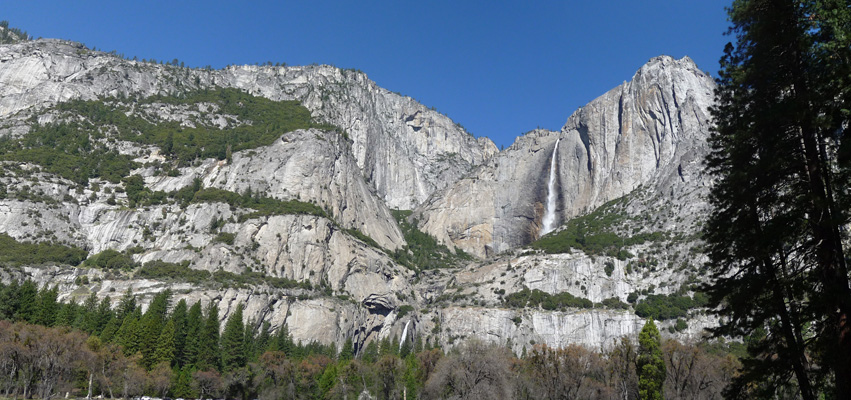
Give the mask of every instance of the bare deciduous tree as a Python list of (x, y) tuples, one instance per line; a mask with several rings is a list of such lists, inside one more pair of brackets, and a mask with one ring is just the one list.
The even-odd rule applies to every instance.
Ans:
[(424, 392), (425, 398), (442, 399), (496, 399), (511, 398), (514, 392), (514, 375), (510, 369), (512, 356), (506, 348), (484, 344), (478, 341), (470, 341), (463, 345), (455, 352), (444, 357), (438, 362), (435, 372), (427, 382)]

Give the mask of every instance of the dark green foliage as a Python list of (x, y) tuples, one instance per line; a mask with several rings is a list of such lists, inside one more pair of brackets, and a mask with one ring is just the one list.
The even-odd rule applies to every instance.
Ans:
[(224, 287), (233, 288), (245, 288), (253, 285), (264, 284), (277, 288), (297, 288), (312, 289), (310, 282), (306, 280), (301, 282), (285, 278), (271, 277), (260, 272), (246, 271), (240, 275), (221, 270), (216, 271), (212, 273), (204, 270), (190, 269), (188, 260), (178, 264), (171, 263), (155, 260), (146, 263), (135, 272), (135, 276), (142, 278), (166, 280), (191, 283), (201, 285), (219, 284)]
[(367, 235), (357, 229), (353, 228), (345, 229), (342, 230), (351, 236), (360, 240), (364, 242), (369, 245), (378, 249), (382, 249), (382, 247), (373, 239)]
[(391, 254), (397, 262), (413, 270), (424, 270), (450, 267), (464, 261), (468, 261), (473, 258), (461, 250), (456, 249), (454, 254), (446, 246), (439, 244), (435, 238), (417, 229), (418, 221), (408, 221), (413, 211), (405, 210), (390, 210), (397, 221), (407, 244), (402, 248), (395, 251)]
[(88, 258), (85, 263), (85, 266), (105, 269), (122, 270), (130, 270), (136, 267), (137, 265), (129, 255), (112, 249), (108, 249)]
[(9, 22), (6, 20), (1, 20), (0, 25), (0, 44), (11, 44), (32, 40), (32, 39), (26, 32), (14, 27), (9, 27)]
[(232, 233), (222, 232), (217, 235), (217, 236), (213, 238), (213, 242), (217, 242), (222, 243), (229, 245), (233, 245), (235, 238), (235, 234)]
[(130, 170), (136, 167), (130, 156), (119, 154), (115, 151), (109, 150), (104, 143), (93, 142), (88, 132), (79, 127), (63, 124), (40, 125), (35, 123), (28, 134), (19, 140), (0, 140), (0, 160), (27, 162), (39, 165), (47, 172), (52, 173), (82, 185), (87, 185), (90, 178), (100, 178), (116, 183), (129, 174)]
[(192, 198), (192, 202), (197, 203), (221, 202), (236, 207), (250, 208), (255, 211), (240, 217), (240, 221), (244, 221), (248, 219), (271, 215), (296, 214), (303, 214), (314, 215), (327, 218), (326, 212), (321, 208), (311, 203), (294, 200), (290, 200), (286, 201), (247, 193), (241, 195), (233, 192), (212, 188), (205, 188), (197, 191)]
[(237, 89), (218, 89), (195, 92), (181, 96), (154, 96), (136, 101), (133, 107), (154, 103), (185, 104), (212, 103), (217, 105), (222, 113), (237, 116), (243, 123), (223, 129), (202, 124), (194, 128), (185, 127), (174, 121), (150, 121), (140, 116), (126, 114), (132, 108), (119, 99), (111, 98), (96, 100), (74, 100), (57, 105), (55, 109), (64, 115), (81, 116), (84, 120), (69, 117), (70, 121), (47, 125), (33, 124), (31, 131), (20, 140), (0, 140), (0, 159), (34, 163), (42, 166), (45, 170), (83, 185), (88, 184), (88, 179), (98, 177), (114, 183), (129, 175), (129, 171), (137, 166), (129, 157), (109, 148), (102, 140), (109, 137), (143, 144), (156, 145), (167, 155), (184, 165), (197, 158), (227, 158), (229, 151), (236, 151), (268, 145), (285, 133), (297, 129), (316, 127), (323, 129), (336, 129), (330, 126), (313, 123), (309, 111), (296, 101), (274, 101), (250, 95)]
[(580, 250), (590, 255), (605, 255), (623, 260), (634, 256), (622, 248), (645, 243), (649, 241), (659, 241), (667, 239), (667, 234), (661, 232), (641, 233), (628, 237), (623, 237), (613, 231), (614, 227), (627, 218), (619, 211), (626, 201), (626, 196), (604, 204), (591, 213), (568, 221), (564, 229), (556, 233), (547, 235), (532, 243), (531, 248), (539, 249), (551, 254), (568, 252), (572, 249)]
[(639, 293), (634, 291), (628, 294), (627, 301), (628, 303), (633, 304), (637, 301), (640, 295)]
[(228, 372), (244, 366), (246, 361), (245, 355), (244, 342), (243, 306), (240, 304), (227, 320), (224, 331), (221, 338), (221, 364), (224, 372)]
[(687, 316), (688, 310), (699, 307), (705, 306), (705, 297), (702, 295), (695, 295), (695, 298), (680, 294), (660, 295), (650, 294), (644, 299), (638, 302), (635, 306), (635, 314), (643, 318), (652, 318), (656, 320), (665, 320), (679, 318)]
[(615, 267), (613, 262), (611, 261), (606, 261), (604, 266), (604, 270), (607, 276), (611, 277)]
[(175, 306), (170, 316), (170, 320), (174, 327), (174, 350), (173, 365), (183, 365), (179, 362), (185, 358), (184, 354), (186, 349), (188, 318), (188, 309), (185, 299), (181, 299)]
[(576, 297), (566, 292), (553, 295), (537, 289), (531, 290), (525, 287), (521, 291), (509, 294), (503, 299), (505, 306), (518, 308), (535, 307), (539, 306), (546, 310), (562, 310), (568, 307), (577, 308), (592, 308), (594, 304), (590, 300)]
[(343, 361), (350, 360), (354, 358), (354, 347), (351, 338), (347, 338), (341, 350), (338, 358)]
[(403, 317), (414, 310), (413, 306), (405, 304), (399, 307), (398, 310), (397, 318), (401, 318)]
[(49, 290), (46, 286), (38, 292), (38, 304), (35, 317), (33, 322), (45, 326), (53, 326), (56, 320), (59, 307), (57, 300), (58, 296), (58, 287), (56, 286)]
[(188, 262), (184, 262), (180, 264), (169, 263), (157, 260), (146, 263), (135, 272), (135, 276), (148, 279), (163, 279), (176, 280), (196, 284), (200, 284), (209, 281), (211, 277), (211, 273), (207, 271), (191, 269)]
[[(143, 357), (142, 362), (145, 367), (149, 369), (161, 361), (157, 356), (158, 346), (158, 342), (162, 334), (163, 328), (166, 323), (166, 318), (171, 298), (171, 292), (168, 290), (156, 294), (142, 317), (139, 324), (140, 332), (140, 348)], [(169, 349), (166, 349), (173, 354), (173, 331), (171, 334), (172, 343), (168, 343)]]
[(164, 325), (156, 342), (156, 348), (153, 354), (153, 366), (161, 362), (166, 362), (171, 363), (175, 358), (175, 326), (173, 320), (169, 319)]
[(140, 339), (139, 316), (133, 313), (126, 316), (123, 320), (121, 325), (116, 333), (114, 341), (123, 347), (125, 355), (129, 355), (134, 354), (139, 351), (140, 345)]
[(609, 298), (605, 299), (600, 303), (605, 307), (611, 309), (629, 309), (629, 304), (623, 302), (616, 297)]
[(661, 336), (655, 324), (652, 319), (648, 319), (639, 335), (639, 346), (637, 363), (636, 363), (638, 378), (639, 397), (643, 400), (661, 400), (664, 398), (663, 393), (663, 389), (666, 373), (666, 368), (661, 349)]
[(5, 233), (0, 233), (0, 265), (16, 266), (25, 265), (34, 265), (50, 263), (57, 263), (75, 266), (80, 264), (87, 256), (87, 252), (81, 249), (58, 244), (45, 243), (19, 242)]
[(16, 298), (17, 309), (13, 318), (18, 321), (34, 322), (37, 315), (38, 295), (38, 290), (34, 282), (30, 280), (25, 280), (20, 286), (15, 294)]
[[(248, 193), (241, 194), (216, 188), (202, 188), (200, 179), (194, 179), (193, 184), (173, 192), (154, 192), (143, 186), (139, 186), (141, 179), (135, 179), (135, 175), (125, 179), (126, 190), (132, 202), (143, 205), (152, 205), (165, 204), (170, 200), (176, 201), (184, 205), (192, 203), (207, 203), (218, 202), (225, 203), (233, 207), (253, 209), (254, 211), (240, 216), (239, 221), (242, 222), (249, 219), (272, 215), (297, 214), (303, 214), (314, 215), (327, 218), (327, 213), (320, 207), (314, 204), (297, 200), (281, 200)], [(215, 219), (210, 228), (212, 234), (225, 224), (225, 220)]]
[(744, 361), (744, 366), (727, 396), (767, 398), (790, 396), (812, 399), (820, 397), (851, 398), (851, 346), (845, 321), (851, 316), (851, 292), (845, 248), (851, 203), (851, 144), (848, 140), (851, 93), (851, 14), (847, 1), (779, 0), (743, 0), (734, 2), (728, 10), (733, 42), (725, 46), (712, 115), (714, 124), (706, 166), (715, 183), (710, 196), (711, 212), (704, 231), (709, 261), (706, 266), (714, 280), (706, 287), (711, 305), (721, 316), (721, 326), (713, 332), (719, 336), (752, 337), (748, 350), (753, 357)]
[(218, 306), (213, 303), (209, 303), (204, 316), (199, 338), (197, 358), (197, 365), (201, 368), (219, 368), (221, 363), (219, 341), (220, 340), (219, 313)]
[(191, 306), (188, 312), (186, 320), (186, 337), (184, 351), (179, 354), (178, 365), (185, 366), (196, 364), (200, 353), (199, 347), (201, 342), (200, 340), (203, 324), (203, 317), (201, 304), (199, 300)]
[(128, 315), (134, 312), (136, 308), (136, 302), (135, 297), (133, 293), (129, 287), (128, 287), (121, 299), (116, 309), (116, 318), (121, 322)]

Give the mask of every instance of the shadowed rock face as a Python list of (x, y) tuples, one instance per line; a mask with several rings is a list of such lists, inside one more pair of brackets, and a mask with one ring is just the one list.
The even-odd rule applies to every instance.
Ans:
[(612, 90), (576, 111), (559, 132), (536, 130), (518, 138), (513, 145), (490, 160), (467, 177), (435, 195), (418, 209), (422, 230), (482, 258), (529, 243), (539, 236), (544, 209), (549, 162), (557, 138), (561, 138), (557, 156), (557, 220), (562, 221), (590, 211), (608, 201), (626, 195), (642, 185), (649, 185), (661, 192), (686, 183), (685, 175), (695, 175), (706, 149), (704, 141), (708, 133), (709, 107), (712, 101), (714, 81), (696, 67), (689, 58), (677, 60), (665, 56), (652, 59), (635, 74), (632, 80)]

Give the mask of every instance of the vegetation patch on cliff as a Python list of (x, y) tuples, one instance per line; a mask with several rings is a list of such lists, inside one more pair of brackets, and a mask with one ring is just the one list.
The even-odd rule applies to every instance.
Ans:
[(457, 248), (454, 253), (446, 246), (438, 243), (436, 239), (418, 229), (416, 220), (412, 221), (407, 220), (413, 213), (409, 210), (390, 210), (397, 221), (407, 244), (402, 248), (392, 253), (393, 258), (401, 264), (415, 271), (451, 267), (456, 265), (460, 262), (472, 260), (472, 256)]
[[(39, 124), (33, 116), (30, 132), (19, 139), (7, 139), (0, 141), (0, 159), (41, 165), (47, 171), (86, 186), (89, 178), (100, 178), (116, 183), (129, 174), (130, 170), (138, 166), (129, 155), (119, 153), (115, 148), (116, 140), (157, 146), (163, 155), (181, 165), (188, 165), (191, 161), (202, 158), (228, 159), (232, 152), (269, 145), (284, 133), (298, 129), (314, 128), (336, 130), (333, 126), (314, 122), (309, 111), (297, 101), (275, 101), (251, 95), (236, 89), (214, 89), (197, 91), (181, 95), (155, 96), (142, 99), (134, 98), (109, 98), (94, 100), (74, 100), (59, 104), (52, 109), (58, 114), (56, 123)], [(143, 113), (144, 106), (153, 105), (186, 106), (189, 123), (163, 117), (154, 112)]]
[(555, 294), (550, 294), (538, 289), (531, 290), (525, 287), (520, 291), (506, 295), (503, 301), (506, 306), (516, 308), (537, 307), (541, 307), (546, 310), (563, 310), (567, 308), (593, 308), (594, 304), (589, 300), (585, 298), (580, 298), (566, 292)]
[(668, 235), (662, 232), (643, 232), (628, 236), (618, 233), (618, 227), (629, 220), (624, 210), (628, 197), (622, 197), (604, 204), (589, 214), (569, 220), (561, 230), (545, 236), (531, 244), (532, 248), (542, 250), (549, 254), (560, 253), (566, 253), (573, 249), (579, 250), (591, 255), (604, 255), (624, 260), (634, 256), (624, 248), (648, 242), (666, 240)]
[(5, 233), (0, 233), (0, 265), (9, 266), (36, 265), (50, 263), (66, 264), (74, 266), (78, 265), (86, 258), (88, 253), (84, 250), (76, 247), (55, 243), (46, 243), (20, 242)]

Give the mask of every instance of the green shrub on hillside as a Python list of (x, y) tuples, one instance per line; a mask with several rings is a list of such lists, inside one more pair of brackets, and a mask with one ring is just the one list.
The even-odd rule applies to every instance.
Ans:
[(407, 244), (402, 248), (395, 251), (391, 255), (397, 262), (413, 270), (424, 270), (450, 267), (464, 261), (472, 260), (471, 256), (459, 249), (453, 254), (447, 246), (438, 243), (436, 239), (418, 229), (416, 220), (409, 222), (408, 218), (412, 215), (412, 211), (406, 210), (391, 210), (392, 214), (397, 221)]
[(577, 308), (592, 308), (594, 303), (585, 298), (579, 298), (572, 295), (570, 293), (564, 292), (557, 294), (550, 294), (537, 289), (531, 290), (525, 287), (521, 291), (510, 294), (504, 297), (503, 301), (506, 306), (518, 308), (535, 307), (539, 306), (546, 310), (554, 310), (563, 309), (568, 307)]
[(136, 267), (137, 265), (129, 255), (112, 249), (107, 249), (97, 254), (93, 255), (86, 260), (85, 265), (91, 267), (106, 269), (121, 270), (130, 270)]
[[(154, 96), (143, 99), (135, 99), (132, 107), (123, 99), (74, 100), (59, 104), (55, 108), (62, 115), (72, 116), (68, 120), (41, 126), (33, 120), (30, 132), (18, 140), (7, 139), (0, 141), (0, 160), (27, 162), (41, 165), (46, 171), (86, 186), (90, 178), (100, 178), (116, 183), (129, 174), (130, 170), (139, 166), (129, 155), (123, 155), (107, 146), (106, 142), (116, 139), (143, 144), (158, 146), (164, 154), (183, 166), (198, 158), (214, 158), (225, 160), (231, 152), (268, 145), (285, 133), (297, 129), (317, 128), (331, 130), (337, 128), (313, 122), (309, 111), (296, 101), (275, 101), (251, 95), (236, 89), (199, 90), (182, 96)], [(187, 104), (211, 103), (217, 105), (221, 114), (237, 116), (239, 122), (233, 122), (225, 129), (204, 125), (202, 121), (197, 121), (196, 127), (185, 127), (180, 122), (171, 120), (152, 121), (130, 112), (142, 105), (154, 103)]]
[(21, 242), (4, 233), (0, 233), (0, 265), (12, 266), (45, 264), (48, 263), (55, 263), (75, 266), (80, 264), (86, 258), (88, 253), (82, 249), (54, 243), (43, 243)]
[(651, 241), (659, 241), (667, 239), (667, 234), (661, 232), (641, 233), (628, 237), (622, 236), (614, 232), (615, 227), (627, 218), (622, 209), (628, 198), (623, 197), (604, 204), (593, 212), (589, 214), (569, 220), (564, 228), (556, 233), (547, 235), (532, 243), (531, 248), (539, 249), (551, 254), (568, 252), (572, 249), (580, 250), (590, 255), (605, 255), (623, 260), (634, 256), (623, 248)]
[(697, 292), (693, 298), (683, 294), (658, 295), (652, 294), (648, 295), (645, 299), (639, 301), (635, 306), (635, 314), (644, 318), (652, 318), (658, 320), (666, 320), (686, 317), (690, 309), (704, 306), (706, 303), (706, 295)]

